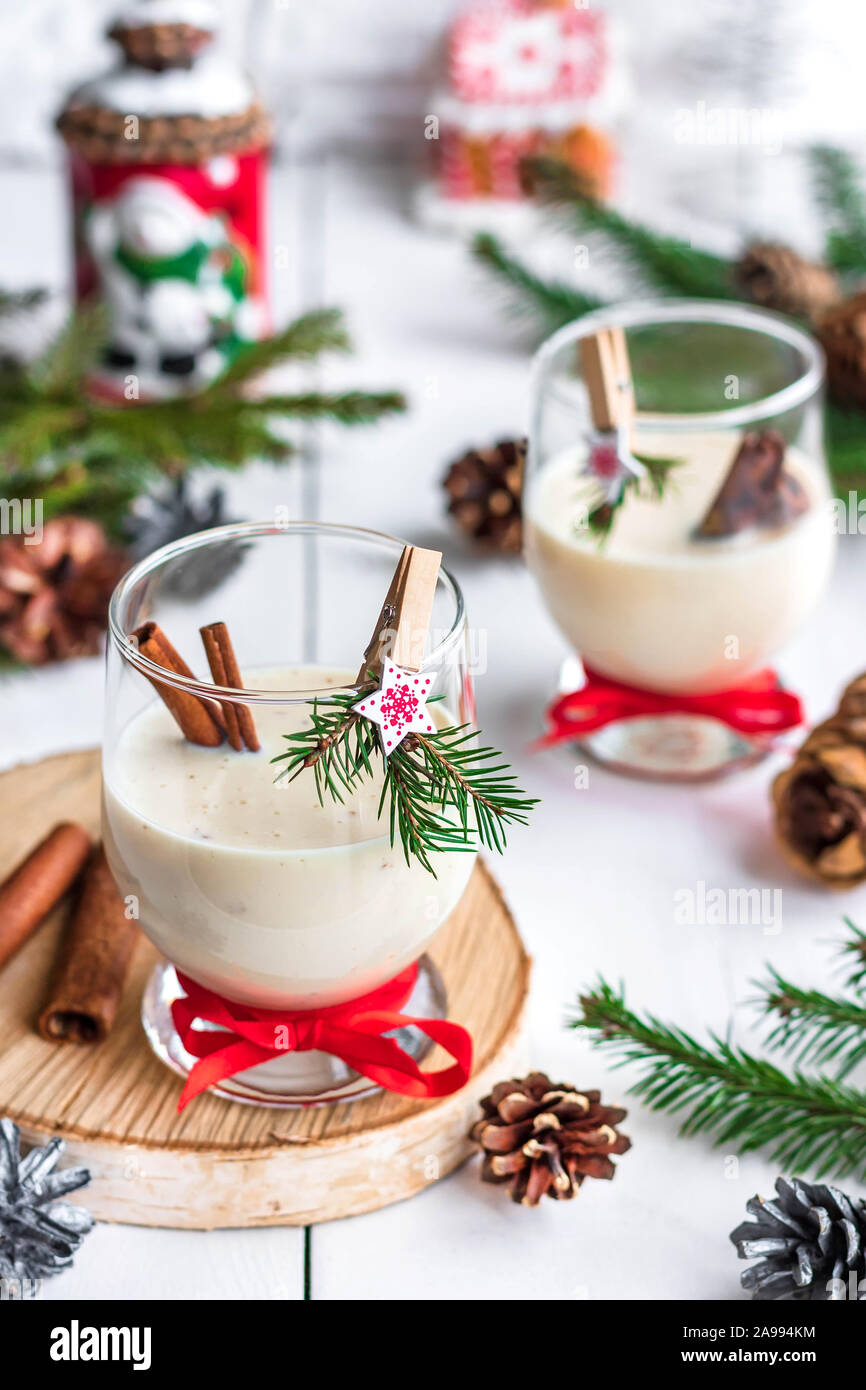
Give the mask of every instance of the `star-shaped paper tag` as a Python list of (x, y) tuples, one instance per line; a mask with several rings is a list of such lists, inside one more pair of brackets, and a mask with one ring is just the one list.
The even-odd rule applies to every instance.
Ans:
[(630, 451), (627, 430), (614, 430), (610, 431), (595, 431), (591, 437), (589, 451), (581, 471), (583, 475), (593, 478), (603, 490), (605, 504), (614, 504), (620, 501), (627, 484), (641, 478), (646, 472), (646, 468)]
[(379, 726), (383, 752), (386, 759), (409, 733), (431, 733), (436, 730), (426, 707), (433, 676), (404, 671), (386, 659), (379, 689), (354, 704), (352, 709)]

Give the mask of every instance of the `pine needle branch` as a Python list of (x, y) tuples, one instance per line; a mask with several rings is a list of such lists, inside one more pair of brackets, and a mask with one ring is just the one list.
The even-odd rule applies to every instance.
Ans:
[(844, 943), (840, 950), (840, 955), (850, 972), (846, 980), (847, 987), (861, 993), (866, 987), (866, 933), (849, 918), (845, 916), (844, 921), (851, 934), (850, 939)]
[(589, 196), (579, 175), (566, 163), (547, 157), (536, 157), (525, 162), (530, 186), (536, 200), (556, 215), (557, 221), (580, 234), (587, 232), (601, 233), (617, 247), (620, 263), (625, 259), (632, 271), (663, 293), (714, 299), (736, 299), (729, 260), (695, 247), (682, 239), (657, 233), (641, 223), (629, 220), (612, 207)]
[(344, 424), (364, 424), (376, 422), (385, 415), (402, 412), (406, 409), (406, 399), (400, 392), (373, 393), (350, 391), (335, 394), (313, 392), (270, 396), (247, 403), (251, 413), (306, 419), (329, 418)]
[(487, 233), (479, 233), (474, 239), (472, 248), (475, 258), (493, 274), (507, 295), (507, 307), (516, 315), (536, 319), (545, 331), (551, 332), (598, 307), (602, 302), (599, 298), (581, 291), (561, 281), (545, 281), (509, 252), (497, 238)]
[(785, 1051), (800, 1064), (824, 1065), (834, 1063), (836, 1076), (843, 1080), (866, 1055), (866, 1004), (830, 996), (816, 989), (802, 989), (783, 977), (773, 967), (768, 967), (769, 979), (762, 986), (762, 1005), (767, 1014), (778, 1019), (767, 1038), (767, 1046)]
[(26, 374), (33, 390), (49, 398), (67, 401), (80, 389), (87, 376), (96, 364), (107, 339), (108, 331), (108, 318), (105, 308), (100, 305), (89, 305), (76, 311), (70, 315), (57, 337), (31, 366)]
[(467, 726), (448, 726), (431, 735), (412, 734), (385, 759), (375, 725), (351, 710), (352, 705), (374, 686), (370, 683), (350, 692), (312, 701), (310, 726), (285, 737), (289, 749), (271, 761), (285, 764), (275, 779), (293, 779), (312, 767), (320, 803), (326, 794), (338, 802), (354, 792), (362, 781), (373, 776), (376, 764), (382, 767), (383, 777), (378, 813), (380, 819), (387, 803), (390, 841), (393, 848), (399, 838), (407, 863), (416, 858), (435, 878), (432, 856), (442, 852), (472, 852), (478, 843), (501, 852), (505, 845), (505, 826), (524, 823), (536, 800), (525, 796), (515, 785), (515, 779), (497, 750), (477, 746), (476, 733)]
[[(406, 408), (401, 393), (352, 391), (336, 393), (254, 394), (250, 389), (259, 375), (284, 360), (311, 361), (323, 351), (348, 351), (349, 341), (338, 309), (326, 309), (301, 316), (272, 338), (243, 348), (229, 368), (203, 391), (182, 398), (115, 405), (90, 396), (86, 382), (106, 343), (107, 319), (101, 307), (74, 312), (52, 344), (29, 366), (13, 357), (0, 357), (0, 461), (6, 498), (33, 496), (37, 488), (47, 510), (56, 515), (58, 502), (95, 518), (115, 532), (132, 498), (167, 474), (175, 476), (201, 464), (237, 469), (253, 459), (282, 463), (294, 450), (279, 428), (283, 420), (327, 418), (345, 425), (365, 425)], [(16, 312), (40, 301), (41, 293), (34, 291), (22, 296), (0, 295), (0, 312)]]
[(634, 494), (658, 501), (664, 497), (672, 470), (682, 466), (683, 460), (663, 457), (635, 454), (637, 460), (646, 470), (645, 475), (633, 477), (626, 480), (618, 497), (612, 501), (603, 501), (587, 510), (584, 520), (588, 528), (600, 541), (606, 540), (610, 534), (616, 515), (628, 496)]
[(273, 336), (243, 347), (230, 365), (207, 390), (206, 395), (221, 395), (248, 383), (268, 370), (287, 361), (312, 361), (325, 351), (348, 352), (351, 348), (349, 336), (344, 326), (341, 312), (336, 307), (308, 312)]
[(591, 1032), (595, 1044), (618, 1057), (615, 1066), (637, 1065), (642, 1073), (631, 1089), (651, 1110), (674, 1113), (687, 1112), (681, 1126), (682, 1135), (712, 1134), (717, 1145), (734, 1144), (742, 1152), (766, 1149), (780, 1166), (798, 1171), (814, 1170), (817, 1176), (855, 1174), (860, 1181), (866, 1179), (866, 1095), (836, 1080), (808, 1077), (797, 1069), (789, 1078), (769, 1061), (756, 1057), (710, 1033), (708, 1045), (700, 1043), (683, 1030), (664, 1023), (650, 1013), (641, 1018), (627, 1007), (623, 994), (600, 980), (593, 991), (580, 1000), (581, 1012), (571, 1025)]
[(852, 157), (847, 153), (834, 147), (818, 146), (810, 151), (811, 174), (817, 199), (827, 215), (829, 226), (826, 240), (824, 258), (828, 265), (843, 273), (863, 273), (866, 269), (866, 199), (860, 174)]

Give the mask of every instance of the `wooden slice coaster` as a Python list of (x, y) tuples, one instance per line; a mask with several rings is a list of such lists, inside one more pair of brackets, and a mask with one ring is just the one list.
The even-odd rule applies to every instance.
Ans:
[[(43, 1042), (32, 1025), (42, 1003), (65, 911), (60, 907), (0, 974), (0, 1114), (13, 1118), (31, 1142), (57, 1134), (67, 1141), (66, 1163), (86, 1163), (94, 1178), (82, 1199), (97, 1218), (146, 1225), (193, 1228), (306, 1224), (362, 1213), (408, 1197), (457, 1167), (472, 1150), (465, 1137), (480, 1099), (497, 1080), (524, 1072), (523, 1030), (530, 966), (512, 918), (490, 871), (479, 861), (463, 899), (436, 937), (430, 952), (446, 983), (450, 1017), (471, 1029), (475, 1043), (475, 1069), (461, 1093), (432, 1103), (382, 1093), (348, 1104), (294, 1111), (253, 1107), (203, 1094), (178, 1116), (179, 1079), (151, 1053), (139, 1020), (141, 993), (158, 955), (145, 939), (139, 944), (116, 1025), (106, 1042), (90, 1047)], [(0, 774), (0, 879), (59, 819), (74, 818), (99, 833), (100, 754), (90, 750), (54, 757)], [(444, 1055), (433, 1053), (424, 1066), (444, 1064)]]

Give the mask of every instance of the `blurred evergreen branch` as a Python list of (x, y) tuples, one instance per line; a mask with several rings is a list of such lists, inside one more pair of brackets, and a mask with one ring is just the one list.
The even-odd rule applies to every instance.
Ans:
[[(173, 400), (120, 404), (107, 403), (90, 395), (86, 386), (106, 342), (107, 324), (101, 309), (84, 309), (73, 314), (46, 349), (30, 363), (8, 353), (0, 359), (0, 490), (7, 498), (41, 495), (47, 516), (69, 511), (85, 512), (115, 532), (132, 499), (163, 475), (176, 476), (201, 463), (235, 469), (254, 459), (282, 462), (294, 451), (279, 426), (293, 420), (330, 419), (345, 425), (368, 424), (406, 408), (400, 392), (270, 393), (259, 384), (264, 373), (286, 362), (310, 362), (326, 351), (347, 352), (351, 346), (339, 310), (325, 309), (303, 315), (271, 338), (243, 347), (228, 369), (202, 392)], [(0, 314), (17, 312), (39, 302), (37, 291), (25, 296), (0, 295)]]
[[(725, 300), (737, 299), (732, 262), (675, 237), (660, 234), (589, 196), (581, 179), (567, 164), (548, 157), (525, 161), (525, 178), (536, 202), (551, 215), (554, 224), (578, 236), (594, 233), (608, 245), (618, 265), (659, 294)], [(825, 256), (826, 264), (847, 276), (866, 276), (866, 196), (856, 164), (847, 152), (821, 145), (809, 153), (815, 195), (828, 223)], [(473, 254), (506, 292), (509, 309), (537, 322), (544, 333), (551, 331), (601, 305), (603, 300), (560, 281), (548, 281), (537, 275), (496, 238), (483, 233), (474, 239)], [(838, 493), (853, 489), (866, 494), (866, 412), (842, 409), (831, 401), (825, 414), (828, 464)]]
[(536, 201), (554, 215), (556, 221), (575, 234), (597, 233), (606, 238), (616, 252), (618, 262), (661, 293), (689, 297), (720, 299), (738, 298), (732, 282), (731, 264), (723, 258), (693, 247), (686, 240), (657, 233), (641, 223), (627, 219), (612, 207), (590, 196), (579, 176), (565, 163), (546, 157), (526, 160), (527, 179)]
[(507, 251), (499, 239), (488, 233), (479, 233), (473, 241), (473, 253), (478, 261), (493, 273), (506, 295), (506, 305), (515, 317), (522, 317), (536, 321), (543, 333), (550, 333), (602, 304), (602, 300), (559, 281), (545, 281)]

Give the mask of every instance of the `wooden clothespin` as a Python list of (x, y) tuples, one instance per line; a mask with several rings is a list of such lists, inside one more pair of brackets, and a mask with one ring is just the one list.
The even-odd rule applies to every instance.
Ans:
[(608, 433), (624, 430), (629, 438), (634, 414), (634, 391), (625, 333), (621, 327), (611, 327), (579, 340), (579, 354), (582, 376), (588, 393), (592, 423), (596, 431)]
[(440, 552), (406, 545), (398, 562), (357, 677), (357, 684), (365, 682), (370, 672), (378, 678), (381, 674), (383, 658), (387, 657), (402, 669), (416, 671), (420, 668), (431, 617), (436, 586), (442, 556)]

